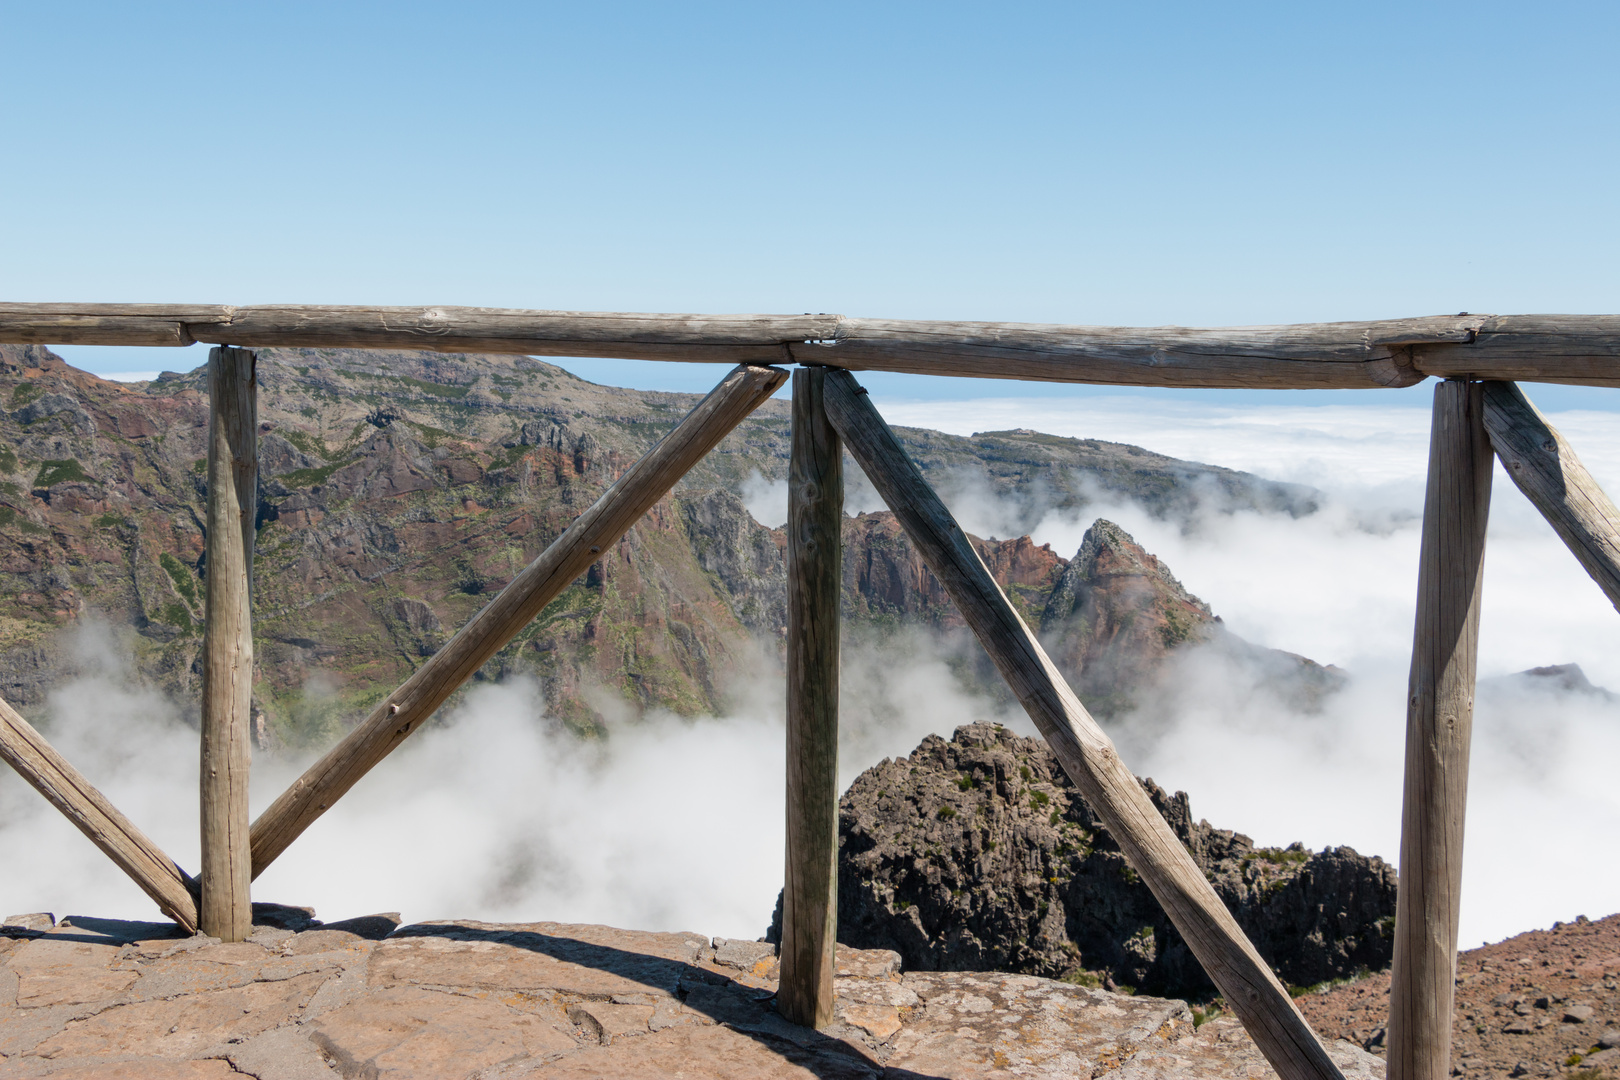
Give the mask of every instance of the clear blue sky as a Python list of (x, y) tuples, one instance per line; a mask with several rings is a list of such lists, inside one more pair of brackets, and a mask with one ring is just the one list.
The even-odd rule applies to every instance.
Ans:
[[(0, 299), (436, 304), (623, 310), (778, 311), (1123, 324), (1246, 324), (1445, 312), (1620, 311), (1620, 216), (1616, 212), (1620, 7), (1613, 4), (476, 4), (0, 4), (5, 63), (0, 115)], [(75, 352), (73, 361), (104, 370), (195, 366), (198, 352)], [(595, 367), (601, 380), (696, 385), (712, 373)], [(896, 380), (895, 392), (944, 393), (935, 380)]]

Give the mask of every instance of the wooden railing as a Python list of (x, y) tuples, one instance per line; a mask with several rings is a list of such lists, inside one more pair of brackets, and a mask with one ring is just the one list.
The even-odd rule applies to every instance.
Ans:
[[(1620, 608), (1620, 515), (1561, 437), (1509, 379), (1620, 386), (1620, 316), (1447, 316), (1376, 322), (1215, 329), (1091, 327), (854, 319), (834, 315), (730, 316), (576, 313), (470, 308), (0, 304), (0, 343), (180, 346), (208, 342), (211, 405), (202, 727), (202, 872), (193, 880), (126, 819), (19, 715), (0, 700), (0, 755), (52, 802), (182, 927), (235, 941), (250, 933), (249, 883), (635, 523), (738, 424), (780, 387), (795, 363), (788, 538), (788, 697), (787, 834), (779, 1011), (812, 1027), (831, 1022), (836, 921), (838, 675), (843, 446), (864, 469), (1064, 766), (1278, 1073), (1287, 1080), (1341, 1076), (1306, 1021), (989, 573), (955, 520), (904, 451), (850, 370), (1159, 386), (1279, 388), (1400, 387), (1437, 375), (1409, 694), (1399, 889), (1388, 1047), (1391, 1080), (1442, 1080), (1449, 1075), (1458, 901), (1485, 537), (1494, 453), (1613, 602)], [(458, 351), (735, 363), (736, 368), (447, 644), (249, 825), (246, 804), (252, 659), (250, 587), (256, 466), (254, 354), (246, 348), (279, 346)]]

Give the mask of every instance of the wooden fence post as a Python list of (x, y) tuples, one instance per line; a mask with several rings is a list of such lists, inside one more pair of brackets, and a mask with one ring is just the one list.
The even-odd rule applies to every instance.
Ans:
[(833, 983), (837, 922), (838, 773), (837, 766), (843, 482), (841, 444), (825, 413), (822, 396), (827, 368), (809, 367), (794, 371), (787, 555), (788, 616), (787, 667), (786, 857), (778, 1009), (787, 1020), (809, 1027), (822, 1028), (833, 1020)]
[(109, 801), (6, 702), (0, 699), (0, 759), (5, 760), (138, 885), (165, 913), (189, 933), (198, 930), (197, 907), (190, 891), (191, 879), (154, 843), (115, 808)]
[(1477, 382), (1449, 380), (1436, 384), (1421, 549), (1413, 653), (1409, 685), (1405, 775), (1395, 944), (1388, 1029), (1389, 1080), (1444, 1080), (1449, 1076), (1456, 947), (1481, 590), (1493, 462), (1485, 426), (1483, 387)]
[(1484, 382), (1484, 422), (1493, 448), (1508, 475), (1545, 518), (1616, 608), (1620, 610), (1620, 513), (1563, 437), (1544, 417), (1513, 382)]
[(249, 812), (250, 722), (253, 668), (250, 584), (256, 502), (256, 434), (255, 353), (222, 346), (210, 351), (208, 368), (210, 395), (201, 757), (201, 932), (228, 942), (244, 941), (251, 932)]
[(825, 377), (825, 408), (835, 428), (898, 519), (923, 560), (942, 585), (1062, 764), (1224, 996), (1282, 1080), (1342, 1080), (1342, 1075), (1289, 996), (1129, 769), (1104, 731), (1095, 723), (987, 570), (971, 543), (851, 375), (837, 370)]
[(631, 467), (557, 539), (416, 672), (374, 709), (371, 715), (312, 766), (252, 823), (253, 877), (257, 877), (299, 835), (369, 771), (424, 723), (442, 703), (567, 587), (652, 508), (705, 455), (781, 386), (788, 373), (778, 368), (745, 364), (737, 366), (668, 434)]

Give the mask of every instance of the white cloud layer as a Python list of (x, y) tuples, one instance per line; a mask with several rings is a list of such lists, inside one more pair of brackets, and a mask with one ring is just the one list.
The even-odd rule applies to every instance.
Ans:
[[(1347, 844), (1394, 861), (1398, 850), (1402, 735), (1428, 420), (1426, 410), (1353, 407), (1219, 409), (1127, 398), (1090, 402), (1082, 412), (1032, 399), (886, 405), (890, 421), (962, 432), (1020, 427), (1111, 439), (1321, 488), (1324, 508), (1308, 517), (1209, 512), (1188, 523), (1164, 521), (1118, 500), (1041, 521), (1034, 538), (1070, 555), (1095, 515), (1119, 521), (1246, 639), (1344, 667), (1353, 680), (1320, 714), (1300, 715), (1248, 674), (1207, 655), (1189, 655), (1161, 696), (1114, 732), (1135, 771), (1191, 793), (1195, 814), (1268, 843)], [(779, 679), (742, 689), (731, 717), (688, 720), (663, 715), (617, 721), (603, 743), (580, 743), (547, 720), (531, 683), (477, 687), (445, 721), (412, 739), (297, 842), (255, 885), (258, 897), (315, 906), (326, 919), (396, 909), (411, 919), (453, 916), (586, 921), (749, 937), (762, 933), (782, 877), (783, 734)], [(1620, 865), (1597, 854), (1620, 829), (1620, 797), (1610, 775), (1620, 747), (1620, 710), (1595, 699), (1483, 685), (1475, 741), (1463, 908), (1463, 943), (1468, 946), (1583, 913), (1595, 917), (1620, 909)], [(48, 736), (184, 866), (196, 867), (196, 737), (169, 701), (129, 683), (112, 637), (88, 629), (79, 641), (92, 673), (52, 695)], [(1493, 502), (1481, 651), (1482, 678), (1552, 663), (1578, 662), (1594, 682), (1620, 690), (1620, 621), (1537, 514), (1499, 472)], [(841, 775), (845, 784), (862, 768), (975, 719), (998, 719), (1029, 733), (1028, 721), (962, 689), (925, 634), (846, 647)], [(150, 903), (9, 769), (0, 778), (0, 908), (152, 917)], [(1555, 415), (1600, 480), (1620, 479), (1620, 437), (1609, 414)], [(951, 500), (967, 529), (1004, 536), (1016, 514), (978, 485), (959, 483)], [(262, 758), (254, 764), (255, 813), (308, 762)], [(745, 494), (758, 516), (774, 517), (780, 485), (757, 484)]]

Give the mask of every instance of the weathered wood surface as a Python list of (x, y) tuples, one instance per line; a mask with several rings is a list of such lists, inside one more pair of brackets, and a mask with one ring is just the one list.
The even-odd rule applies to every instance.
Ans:
[(190, 329), (201, 325), (228, 322), (231, 308), (221, 305), (22, 303), (0, 303), (0, 343), (135, 346), (189, 346), (197, 342)]
[(0, 700), (0, 757), (41, 794), (139, 886), (154, 901), (162, 912), (190, 933), (198, 929), (197, 907), (189, 888), (190, 878), (154, 843), (119, 811), (4, 700)]
[[(426, 307), (388, 307), (281, 305), (243, 307), (213, 306), (58, 304), (0, 304), (0, 343), (188, 345), (194, 342), (255, 346), (397, 349), (736, 363), (790, 361), (784, 343), (830, 335), (839, 318), (831, 315), (726, 315), (569, 312), (446, 306)], [(120, 337), (119, 326), (128, 324), (128, 337)]]
[(1341, 1076), (1293, 1002), (1120, 757), (1106, 733), (1095, 723), (997, 585), (962, 531), (850, 374), (836, 371), (825, 378), (825, 404), (834, 427), (904, 527), (913, 545), (941, 583), (1057, 756), (1070, 777), (1102, 819), (1129, 862), (1146, 883), (1280, 1076), (1287, 1080)]
[(822, 399), (827, 369), (812, 367), (794, 371), (787, 560), (788, 612), (787, 665), (786, 862), (778, 1003), (781, 1015), (796, 1023), (820, 1029), (833, 1021), (834, 956), (837, 931), (838, 733), (840, 625), (842, 570), (841, 532), (843, 501), (842, 453), (838, 437), (827, 418)]
[(648, 512), (699, 460), (780, 387), (788, 373), (778, 368), (739, 365), (668, 434), (639, 460), (489, 604), (463, 626), (451, 640), (261, 814), (252, 827), (253, 874), (256, 878), (295, 838), (427, 719), (447, 698)]
[(256, 507), (257, 431), (254, 353), (241, 349), (222, 347), (211, 350), (208, 367), (210, 396), (204, 633), (202, 651), (201, 760), (200, 779), (201, 857), (199, 923), (202, 932), (228, 942), (243, 941), (251, 934), (249, 812), (250, 735), (253, 668), (250, 581)]
[(1483, 418), (1483, 388), (1476, 382), (1449, 380), (1436, 384), (1420, 560), (1416, 620), (1409, 687), (1401, 850), (1388, 1035), (1389, 1080), (1444, 1080), (1449, 1077), (1456, 948), (1481, 591), (1493, 462)]
[(1426, 375), (1615, 386), (1620, 384), (1620, 315), (1534, 314), (1470, 317), (1472, 338), (1462, 346), (1451, 347), (1414, 342), (1412, 353), (1413, 364)]
[(1563, 436), (1551, 425), (1514, 383), (1493, 381), (1484, 384), (1484, 423), (1497, 457), (1501, 460), (1509, 477), (1538, 509), (1612, 603), (1620, 611), (1620, 512), (1586, 469)]
[(59, 304), (0, 304), (0, 343), (184, 345), (196, 342), (250, 346), (375, 348), (736, 363), (794, 361), (853, 369), (1066, 382), (1197, 387), (1351, 388), (1409, 385), (1431, 375), (1620, 385), (1620, 315), (1452, 315), (1376, 321), (1223, 328), (1115, 327), (848, 318), (836, 315), (718, 315), (566, 312), (462, 307), (400, 307)]

